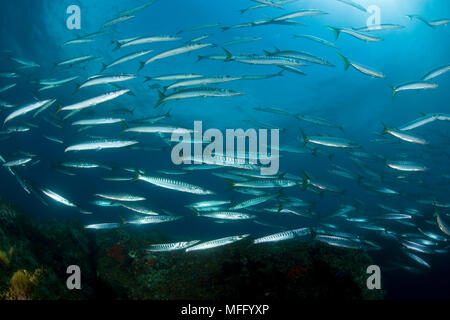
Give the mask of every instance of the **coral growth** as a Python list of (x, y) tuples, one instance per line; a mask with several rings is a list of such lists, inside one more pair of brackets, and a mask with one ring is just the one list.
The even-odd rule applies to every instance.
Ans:
[(45, 270), (40, 268), (31, 273), (26, 270), (19, 270), (14, 273), (10, 280), (10, 286), (7, 292), (2, 295), (8, 300), (31, 300), (33, 297), (34, 289)]

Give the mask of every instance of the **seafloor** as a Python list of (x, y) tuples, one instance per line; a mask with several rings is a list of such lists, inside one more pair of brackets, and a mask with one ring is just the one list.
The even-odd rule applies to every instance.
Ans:
[[(149, 244), (180, 241), (184, 240), (163, 234), (151, 227), (142, 232), (130, 232), (123, 228), (101, 231), (86, 231), (79, 222), (54, 221), (41, 223), (32, 220), (3, 201), (0, 206), (0, 299), (13, 300), (100, 299), (141, 300), (232, 300), (341, 299), (382, 299), (384, 294), (381, 290), (367, 290), (366, 285), (366, 267), (372, 263), (370, 257), (362, 251), (340, 249), (317, 243), (303, 243), (294, 240), (270, 244), (252, 245), (250, 239), (216, 249), (187, 253), (183, 251), (146, 254), (145, 249)], [(68, 290), (66, 284), (68, 265), (78, 265), (81, 270), (82, 290)]]

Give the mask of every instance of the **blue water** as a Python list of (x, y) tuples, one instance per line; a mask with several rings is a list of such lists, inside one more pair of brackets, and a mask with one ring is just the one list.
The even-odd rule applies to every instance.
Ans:
[[(358, 216), (373, 217), (385, 212), (376, 205), (383, 204), (402, 211), (408, 208), (418, 209), (425, 217), (414, 221), (415, 228), (389, 221), (382, 224), (397, 234), (416, 233), (419, 225), (444, 236), (437, 227), (432, 206), (421, 204), (416, 200), (437, 200), (443, 203), (449, 202), (449, 140), (449, 122), (437, 121), (409, 132), (425, 138), (430, 144), (423, 146), (391, 139), (394, 143), (378, 144), (370, 141), (380, 138), (384, 123), (391, 127), (398, 127), (426, 113), (448, 113), (448, 91), (450, 79), (447, 74), (432, 80), (440, 86), (432, 90), (401, 92), (393, 99), (389, 85), (420, 80), (429, 70), (448, 64), (450, 49), (448, 25), (432, 28), (418, 20), (409, 21), (405, 14), (418, 14), (432, 21), (450, 17), (449, 1), (397, 0), (359, 0), (363, 6), (378, 5), (381, 13), (381, 23), (404, 25), (403, 29), (372, 33), (385, 39), (377, 43), (363, 42), (343, 33), (336, 42), (327, 25), (341, 27), (364, 27), (369, 15), (335, 0), (298, 1), (284, 5), (285, 9), (261, 8), (241, 14), (239, 10), (257, 4), (251, 1), (203, 1), (161, 0), (136, 14), (135, 18), (107, 28), (108, 34), (98, 37), (94, 43), (62, 46), (63, 42), (95, 32), (118, 12), (141, 5), (143, 0), (95, 1), (1, 1), (0, 49), (10, 51), (0, 53), (0, 72), (14, 72), (19, 65), (8, 59), (9, 55), (39, 63), (41, 67), (20, 70), (18, 79), (0, 79), (0, 87), (16, 81), (18, 86), (0, 94), (0, 99), (20, 106), (34, 101), (55, 98), (64, 106), (114, 90), (107, 86), (85, 88), (74, 94), (74, 83), (38, 93), (32, 81), (39, 79), (64, 79), (78, 74), (80, 82), (100, 72), (101, 62), (109, 63), (125, 54), (147, 49), (155, 49), (150, 55), (114, 67), (106, 73), (136, 73), (140, 61), (204, 34), (214, 34), (201, 42), (218, 44), (244, 37), (262, 37), (257, 41), (227, 47), (233, 55), (262, 54), (264, 49), (296, 50), (311, 53), (333, 63), (336, 68), (310, 64), (302, 69), (307, 77), (285, 71), (282, 77), (253, 81), (237, 81), (212, 86), (244, 92), (244, 97), (192, 99), (166, 103), (155, 110), (157, 91), (147, 86), (157, 82), (143, 82), (144, 77), (176, 73), (197, 73), (209, 76), (271, 74), (280, 72), (277, 66), (259, 66), (210, 60), (197, 61), (197, 55), (224, 54), (220, 47), (213, 47), (157, 61), (148, 65), (138, 73), (138, 79), (119, 84), (133, 90), (135, 96), (125, 95), (113, 101), (93, 107), (96, 116), (106, 116), (113, 106), (136, 110), (127, 119), (147, 117), (165, 113), (170, 109), (172, 115), (165, 123), (191, 128), (195, 120), (202, 120), (204, 129), (253, 128), (243, 120), (261, 121), (285, 130), (280, 133), (280, 144), (302, 147), (300, 129), (310, 135), (327, 135), (348, 138), (367, 151), (387, 159), (408, 159), (425, 165), (429, 170), (417, 173), (403, 173), (388, 168), (383, 160), (367, 160), (367, 167), (384, 178), (378, 185), (397, 189), (401, 195), (391, 196), (369, 192), (355, 181), (328, 173), (334, 163), (355, 173), (359, 172), (346, 150), (323, 147), (317, 157), (305, 154), (281, 153), (280, 171), (300, 176), (303, 169), (310, 176), (344, 190), (342, 194), (326, 192), (319, 194), (297, 188), (285, 188), (284, 193), (314, 203), (313, 210), (320, 216), (328, 216), (342, 205), (358, 203)], [(142, 228), (155, 228), (191, 239), (212, 239), (249, 232), (255, 237), (304, 226), (318, 226), (318, 222), (296, 217), (261, 213), (263, 222), (281, 227), (269, 228), (249, 222), (218, 224), (193, 217), (192, 212), (183, 206), (194, 202), (218, 198), (241, 201), (252, 197), (231, 191), (228, 182), (212, 175), (210, 169), (172, 177), (214, 190), (218, 196), (197, 196), (159, 188), (142, 182), (106, 182), (101, 179), (108, 174), (103, 169), (77, 170), (77, 176), (65, 176), (52, 168), (60, 161), (81, 158), (98, 161), (117, 167), (136, 167), (152, 173), (162, 169), (182, 169), (171, 164), (170, 151), (108, 150), (75, 154), (64, 153), (64, 147), (86, 140), (86, 133), (113, 138), (119, 136), (121, 125), (103, 126), (78, 133), (67, 122), (62, 130), (28, 114), (15, 123), (30, 122), (40, 126), (28, 132), (11, 134), (11, 138), (0, 142), (0, 154), (7, 159), (13, 158), (18, 149), (36, 154), (41, 163), (31, 167), (17, 168), (19, 175), (40, 188), (49, 188), (92, 211), (93, 215), (84, 215), (49, 200), (48, 207), (26, 193), (8, 171), (0, 169), (0, 195), (35, 218), (79, 219), (86, 223), (119, 222), (121, 217), (129, 218), (134, 216), (119, 208), (100, 208), (88, 205), (96, 193), (127, 192), (147, 197), (146, 206), (184, 216), (183, 221)], [(384, 249), (371, 253), (377, 263), (388, 270), (386, 283), (393, 297), (448, 297), (448, 253), (421, 255), (431, 265), (430, 269), (422, 267), (408, 257), (398, 258), (399, 242), (367, 234), (339, 220), (329, 220), (342, 231), (359, 234), (381, 245)], [(195, 26), (220, 22), (224, 26), (276, 17), (302, 9), (324, 10), (327, 15), (293, 19), (308, 26), (269, 25), (223, 31), (219, 27), (182, 33), (183, 41), (136, 46), (113, 51), (113, 40), (152, 35), (174, 35), (180, 30)], [(305, 39), (293, 38), (292, 34), (309, 34), (334, 42), (350, 60), (383, 72), (386, 79), (371, 78), (351, 68), (346, 72), (334, 49)], [(256, 111), (253, 107), (276, 107), (293, 113), (325, 118), (341, 126), (344, 130), (313, 124), (286, 116)], [(91, 54), (103, 59), (66, 69), (53, 66), (57, 61)], [(74, 3), (81, 8), (81, 30), (68, 30), (66, 8)], [(163, 142), (151, 135), (135, 135), (142, 146), (164, 146)], [(392, 265), (394, 259), (400, 265), (414, 267), (419, 273), (409, 273)], [(42, 138), (42, 134), (57, 136), (66, 143), (60, 145)], [(442, 216), (448, 220), (448, 209), (440, 208)], [(2, 109), (0, 116), (3, 120), (11, 110)], [(56, 111), (54, 107), (42, 114), (52, 115)]]

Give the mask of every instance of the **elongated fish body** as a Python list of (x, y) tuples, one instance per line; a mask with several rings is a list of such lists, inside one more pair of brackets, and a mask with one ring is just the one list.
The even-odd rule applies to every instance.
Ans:
[(75, 104), (69, 105), (61, 108), (60, 111), (69, 111), (78, 110), (86, 108), (100, 104), (117, 98), (124, 94), (128, 93), (131, 90), (127, 89), (123, 89), (125, 90), (120, 90), (112, 92), (107, 93), (93, 98), (82, 101)]
[(123, 132), (147, 133), (166, 133), (171, 134), (176, 133), (181, 134), (186, 133), (190, 133), (194, 132), (192, 130), (178, 127), (166, 126), (141, 126), (139, 127), (133, 127), (125, 129)]
[(340, 34), (343, 33), (347, 34), (356, 38), (363, 41), (370, 42), (379, 42), (384, 40), (380, 37), (376, 37), (368, 35), (349, 29), (342, 29), (329, 26), (327, 26), (328, 29), (334, 32), (336, 40), (337, 39), (338, 39)]
[(121, 225), (118, 223), (102, 223), (100, 224), (95, 224), (85, 225), (84, 229), (101, 230), (106, 230), (118, 228)]
[(368, 10), (361, 5), (353, 1), (349, 0), (336, 0), (343, 3), (344, 3), (357, 9), (364, 12), (368, 12), (366, 11)]
[(431, 268), (431, 266), (425, 260), (418, 256), (406, 250), (404, 250), (404, 253), (409, 257), (415, 261), (423, 266), (428, 267), (426, 268)]
[(324, 45), (327, 46), (337, 49), (339, 48), (337, 45), (331, 42), (315, 36), (309, 35), (294, 35), (294, 38), (302, 38), (311, 40)]
[(78, 87), (78, 89), (80, 89), (86, 87), (104, 84), (108, 84), (113, 83), (122, 82), (134, 79), (137, 77), (135, 76), (130, 74), (131, 75), (106, 76), (99, 76), (91, 79), (85, 82)]
[(275, 2), (270, 0), (253, 0), (251, 1), (257, 2), (266, 6), (272, 7), (280, 9), (283, 9), (283, 7), (282, 7)]
[(127, 224), (138, 225), (155, 224), (167, 222), (170, 222), (178, 220), (182, 218), (181, 216), (163, 216), (159, 215), (157, 216), (148, 216), (140, 218), (134, 220), (130, 220), (125, 222)]
[(178, 242), (172, 243), (158, 244), (151, 245), (145, 249), (148, 252), (164, 252), (185, 249), (196, 244), (200, 242), (200, 240), (194, 240), (192, 241), (188, 241)]
[(205, 85), (220, 83), (223, 83), (231, 81), (242, 80), (244, 76), (219, 76), (221, 77), (207, 78), (197, 79), (178, 82), (167, 87), (166, 86), (166, 90), (176, 89), (176, 88), (192, 86)]
[(444, 74), (450, 71), (450, 65), (446, 65), (446, 66), (439, 67), (431, 71), (425, 75), (422, 79), (424, 81), (428, 81)]
[(196, 26), (189, 28), (178, 31), (177, 34), (184, 33), (182, 32), (195, 31), (202, 30), (204, 29), (216, 27), (221, 25), (221, 23), (215, 23), (211, 24), (208, 24)]
[(204, 97), (202, 98), (209, 97), (231, 97), (244, 95), (244, 93), (238, 92), (232, 90), (215, 88), (193, 88), (187, 89), (177, 91), (168, 95), (164, 95), (163, 93), (159, 92), (160, 97), (158, 101), (155, 106), (155, 108), (164, 103), (171, 100), (177, 100), (182, 99)]
[(153, 52), (155, 50), (147, 50), (145, 51), (141, 51), (129, 54), (122, 57), (114, 61), (108, 65), (104, 64), (103, 65), (101, 72), (112, 67), (128, 61), (130, 61), (137, 58), (148, 54), (149, 53)]
[(125, 119), (119, 118), (99, 118), (95, 119), (89, 119), (79, 120), (72, 123), (72, 125), (76, 126), (78, 125), (87, 126), (98, 125), (113, 124), (123, 122), (125, 121)]
[(296, 18), (299, 17), (313, 16), (318, 15), (323, 15), (328, 13), (318, 10), (301, 10), (299, 11), (294, 12), (275, 18), (276, 19), (272, 19), (272, 21), (278, 21)]
[(158, 0), (151, 0), (137, 7), (123, 11), (117, 14), (117, 16), (121, 17), (122, 16), (129, 16), (134, 14), (150, 6)]
[(126, 203), (128, 204), (122, 203), (120, 205), (125, 208), (132, 211), (142, 214), (149, 215), (159, 215), (159, 213), (149, 209), (143, 206), (137, 204), (131, 203)]
[(136, 17), (133, 15), (124, 15), (117, 18), (111, 20), (107, 22), (101, 26), (102, 29), (116, 24), (119, 23), (129, 20)]
[(27, 68), (40, 67), (40, 65), (32, 61), (22, 59), (13, 57), (10, 57), (10, 59), (20, 64), (21, 64), (21, 67), (19, 67), (23, 69)]
[(231, 60), (233, 60), (242, 63), (258, 65), (265, 65), (286, 66), (304, 66), (305, 64), (297, 59), (287, 57), (277, 56), (266, 56), (262, 55), (260, 56), (237, 57), (236, 57)]
[(191, 44), (181, 47), (169, 50), (161, 53), (151, 58), (145, 62), (141, 63), (141, 66), (138, 71), (140, 70), (146, 65), (155, 61), (173, 56), (193, 51), (201, 49), (206, 47), (213, 46), (213, 44), (209, 43), (205, 43), (207, 44)]
[(410, 250), (411, 250), (423, 253), (432, 254), (434, 251), (430, 249), (426, 246), (419, 243), (412, 241), (406, 240), (402, 242), (401, 241), (401, 245)]
[(364, 74), (368, 75), (372, 77), (381, 78), (385, 78), (385, 76), (383, 73), (376, 71), (372, 69), (350, 61), (344, 56), (338, 53), (337, 54), (344, 62), (344, 67), (346, 71), (348, 69), (350, 65), (355, 69)]
[(273, 194), (271, 195), (263, 196), (251, 199), (238, 203), (235, 205), (229, 208), (229, 210), (237, 210), (246, 208), (260, 204), (272, 199), (273, 199), (278, 196), (277, 194)]
[(74, 39), (64, 42), (62, 46), (65, 46), (75, 44), (79, 44), (90, 43), (95, 42), (95, 39), (83, 38), (76, 38), (78, 39)]
[(129, 194), (124, 194), (116, 193), (114, 194), (96, 194), (98, 197), (106, 199), (115, 201), (128, 202), (143, 201), (147, 199), (145, 197), (137, 196)]
[(209, 201), (203, 201), (194, 203), (187, 206), (188, 207), (197, 210), (205, 209), (206, 208), (222, 206), (228, 204), (232, 202), (228, 200), (223, 201), (221, 200), (211, 200)]
[(26, 158), (22, 158), (14, 160), (13, 160), (3, 163), (3, 167), (8, 167), (24, 166), (33, 160), (33, 158), (27, 157)]
[(439, 85), (425, 82), (412, 82), (414, 83), (410, 83), (394, 87), (392, 87), (392, 95), (395, 96), (398, 92), (402, 91), (419, 90), (434, 89), (438, 87), (438, 86)]
[(358, 242), (348, 238), (338, 236), (322, 234), (320, 234), (315, 237), (315, 241), (316, 240), (323, 242), (329, 245), (334, 246), (351, 249), (361, 249), (362, 247), (361, 243)]
[(236, 211), (212, 211), (214, 212), (202, 213), (198, 215), (201, 217), (205, 217), (217, 219), (230, 220), (246, 220), (255, 218), (257, 216), (251, 214), (235, 212)]
[(392, 213), (387, 213), (389, 214), (384, 214), (378, 217), (379, 219), (392, 220), (399, 220), (408, 219), (412, 219), (412, 216), (408, 214)]
[(89, 161), (83, 160), (79, 160), (77, 161), (65, 161), (60, 163), (60, 166), (71, 168), (89, 169), (96, 168), (101, 168), (109, 170), (113, 169), (109, 167), (96, 162)]
[(0, 93), (4, 92), (16, 86), (18, 84), (14, 83), (13, 84), (7, 85), (1, 88), (0, 89)]
[(237, 182), (233, 183), (233, 187), (237, 187), (258, 188), (265, 188), (290, 187), (298, 185), (300, 183), (297, 181), (285, 179), (261, 179), (259, 180), (253, 180), (246, 182)]
[(42, 192), (47, 196), (55, 201), (67, 206), (72, 207), (77, 207), (77, 206), (65, 198), (58, 194), (48, 189), (41, 189)]
[(397, 138), (407, 142), (424, 145), (428, 144), (428, 143), (425, 139), (414, 136), (395, 129), (386, 128), (383, 130), (383, 134), (389, 134)]
[(201, 243), (193, 246), (186, 249), (186, 252), (201, 250), (204, 250), (218, 247), (230, 244), (241, 240), (249, 236), (249, 234), (242, 234), (244, 235), (232, 236), (218, 239)]
[(174, 37), (166, 35), (162, 35), (164, 36), (159, 36), (147, 37), (137, 38), (127, 42), (120, 44), (117, 45), (117, 48), (122, 48), (137, 45), (153, 43), (158, 42), (165, 42), (181, 40), (181, 38), (179, 37)]
[(258, 238), (253, 241), (254, 244), (266, 243), (271, 242), (277, 242), (292, 239), (298, 236), (303, 236), (311, 234), (310, 228), (298, 228), (300, 229), (296, 229), (273, 234), (264, 237)]
[(403, 171), (415, 172), (426, 171), (427, 167), (424, 166), (411, 161), (387, 161), (387, 165), (391, 168), (396, 170)]
[(158, 81), (172, 81), (185, 80), (201, 78), (204, 76), (200, 74), (172, 74), (170, 75), (164, 75), (152, 77), (145, 76), (146, 80), (145, 81), (155, 80)]
[(48, 80), (39, 80), (39, 82), (37, 82), (41, 85), (48, 86), (59, 86), (73, 81), (80, 77), (78, 76), (73, 76), (75, 77), (70, 77), (65, 79), (59, 80), (52, 79)]
[(339, 148), (352, 148), (356, 147), (352, 142), (348, 140), (343, 138), (324, 136), (308, 136), (306, 140), (304, 141), (324, 146)]
[(433, 121), (438, 120), (438, 116), (434, 114), (428, 114), (424, 116), (414, 120), (400, 127), (399, 126), (399, 130), (404, 131), (408, 131), (424, 125)]
[(52, 101), (55, 102), (55, 100), (54, 100), (48, 99), (50, 100), (44, 100), (29, 104), (16, 110), (9, 115), (7, 117), (4, 121), (4, 124), (9, 121), (20, 116), (22, 116), (26, 114), (42, 107), (48, 103)]
[(448, 236), (450, 236), (450, 228), (448, 224), (443, 220), (440, 214), (436, 212), (436, 218), (437, 224), (440, 230)]
[(133, 140), (129, 140), (105, 139), (95, 140), (73, 145), (65, 149), (65, 152), (74, 151), (98, 150), (108, 149), (113, 148), (121, 148), (133, 145), (139, 143)]
[(172, 190), (189, 193), (202, 195), (215, 194), (211, 191), (198, 186), (183, 182), (171, 179), (151, 176), (145, 176), (139, 173), (136, 179), (141, 180), (160, 187)]
[(369, 32), (380, 31), (391, 30), (402, 29), (405, 27), (401, 25), (391, 24), (379, 24), (377, 25), (373, 25), (355, 29), (353, 30), (360, 32)]
[(97, 59), (97, 57), (90, 55), (86, 55), (88, 56), (83, 56), (70, 59), (60, 62), (55, 65), (60, 66), (64, 66), (68, 65), (70, 66), (93, 60), (96, 59)]

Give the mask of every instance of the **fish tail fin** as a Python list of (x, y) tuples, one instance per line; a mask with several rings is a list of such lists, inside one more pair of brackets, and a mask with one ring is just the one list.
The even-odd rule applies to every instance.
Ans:
[(341, 32), (341, 29), (335, 27), (327, 26), (326, 27), (326, 28), (332, 31), (333, 31), (336, 40), (338, 39)]
[(227, 48), (222, 48), (224, 51), (226, 55), (226, 60), (224, 61), (231, 61), (233, 56), (232, 56), (231, 52), (226, 49)]
[(270, 56), (271, 54), (271, 52), (267, 50), (264, 49), (263, 51), (266, 56)]
[(79, 90), (81, 85), (77, 83), (75, 83), (75, 89), (73, 93), (72, 92), (73, 95), (79, 91), (77, 90)]
[(145, 66), (145, 62), (139, 62), (139, 67), (137, 71), (138, 72), (142, 70)]
[(303, 145), (305, 146), (308, 141), (308, 138), (305, 132), (301, 129), (300, 128), (301, 135), (302, 133), (303, 141)]
[(107, 68), (107, 65), (104, 63), (102, 63), (102, 69), (99, 71), (102, 72)]
[(146, 76), (145, 77), (144, 83), (145, 82), (147, 82), (152, 80), (152, 77)]
[(397, 92), (395, 86), (389, 84), (387, 85), (391, 88), (392, 92), (392, 98), (394, 98), (396, 96)]
[(116, 45), (114, 49), (112, 50), (115, 51), (117, 50), (120, 49), (121, 45), (119, 41), (113, 41), (111, 42), (116, 44)]
[(308, 186), (310, 183), (310, 178), (306, 173), (304, 170), (301, 170), (302, 177), (302, 181), (303, 185), (302, 186), (302, 190), (305, 190)]
[(277, 76), (283, 76), (283, 74), (285, 70), (283, 70), (279, 71), (276, 75)]
[(169, 118), (171, 117), (171, 113), (170, 115), (171, 109), (170, 109), (166, 112), (165, 116)]
[(198, 62), (206, 58), (204, 57), (206, 56), (198, 56), (196, 62)]
[(382, 122), (383, 129), (382, 134), (387, 134), (388, 132), (388, 127)]
[(61, 112), (63, 107), (61, 103), (57, 102), (58, 108), (56, 112), (54, 113), (57, 114)]
[(121, 123), (122, 129), (121, 133), (124, 133), (128, 128), (129, 130), (129, 126), (126, 121), (122, 121)]
[(222, 29), (221, 27), (222, 31), (226, 31), (230, 29), (230, 27), (222, 27)]
[(155, 108), (156, 108), (164, 102), (164, 100), (166, 97), (163, 92), (162, 93), (159, 89), (158, 92), (158, 100), (154, 107)]
[(338, 52), (335, 53), (339, 56), (337, 57), (339, 57), (343, 60), (344, 64), (344, 69), (347, 70), (348, 70), (349, 66), (350, 66), (350, 62), (347, 57), (346, 57)]

